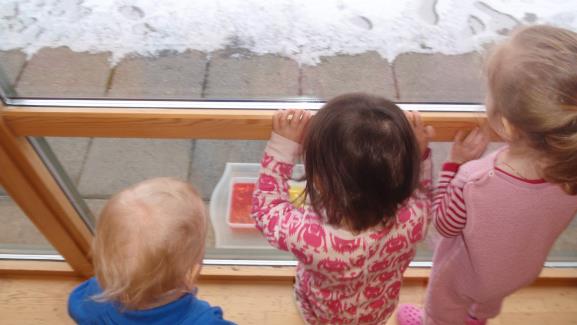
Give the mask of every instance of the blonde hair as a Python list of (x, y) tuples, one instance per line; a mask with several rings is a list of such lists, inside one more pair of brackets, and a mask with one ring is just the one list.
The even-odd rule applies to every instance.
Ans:
[(127, 309), (136, 309), (155, 303), (172, 294), (193, 291), (194, 281), (191, 277), (194, 268), (201, 263), (204, 253), (207, 221), (205, 206), (198, 193), (190, 184), (172, 178), (156, 178), (141, 182), (120, 192), (111, 198), (103, 210), (98, 221), (93, 249), (96, 276), (103, 290), (101, 294), (93, 298), (98, 301), (118, 301)]
[(577, 33), (556, 27), (539, 25), (539, 26), (524, 27), (514, 32), (510, 39), (497, 47), (488, 59), (486, 71), (490, 98), (489, 109), (491, 123), (499, 133), (500, 117), (504, 117), (515, 129), (517, 138), (508, 140), (524, 142), (535, 157), (543, 177), (549, 182), (560, 184), (566, 192), (573, 195), (577, 194)]

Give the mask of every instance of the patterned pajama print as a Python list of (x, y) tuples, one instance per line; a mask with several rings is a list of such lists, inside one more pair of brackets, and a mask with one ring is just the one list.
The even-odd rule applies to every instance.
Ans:
[(287, 182), (290, 177), (300, 149), (300, 145), (273, 133), (264, 155), (259, 179), (254, 193), (252, 214), (256, 221), (257, 227), (264, 235), (270, 244), (279, 249), (291, 252), (298, 260), (295, 290), (298, 306), (306, 322), (313, 324), (384, 324), (397, 305), (403, 273), (414, 256), (416, 243), (424, 238), (431, 206), (431, 162), (429, 157), (424, 161), (419, 190), (399, 209), (395, 220), (384, 226), (375, 227), (356, 235), (348, 231), (325, 224), (322, 217), (309, 206), (297, 209), (290, 203)]

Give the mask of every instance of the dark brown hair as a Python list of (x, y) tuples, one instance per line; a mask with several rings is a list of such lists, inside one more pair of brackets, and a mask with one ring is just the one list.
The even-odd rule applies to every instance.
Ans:
[(527, 145), (539, 166), (543, 177), (550, 182), (560, 184), (568, 194), (577, 194), (577, 33), (564, 29), (548, 26), (533, 26), (522, 28), (516, 31), (509, 40), (503, 43), (494, 50), (487, 63), (487, 76), (490, 95), (489, 109), (491, 124), (500, 129), (500, 117), (504, 117), (515, 129), (517, 138), (509, 141), (522, 141)]
[(361, 93), (353, 93), (340, 96), (327, 102), (312, 119), (303, 143), (304, 162), (307, 182), (305, 192), (311, 200), (311, 204), (318, 213), (327, 217), (327, 223), (333, 225), (345, 225), (355, 232), (359, 232), (383, 223), (395, 216), (399, 204), (409, 198), (418, 185), (420, 165), (419, 147), (411, 126), (401, 109), (391, 102), (383, 98)]

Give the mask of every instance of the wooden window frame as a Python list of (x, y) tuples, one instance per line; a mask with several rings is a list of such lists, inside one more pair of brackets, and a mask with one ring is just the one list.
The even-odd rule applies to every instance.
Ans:
[[(137, 109), (121, 107), (114, 108), (60, 107), (25, 107), (4, 105), (0, 104), (0, 182), (11, 196), (45, 237), (64, 258), (67, 262), (31, 261), (0, 261), (0, 274), (65, 274), (85, 277), (93, 275), (90, 254), (92, 235), (52, 175), (27, 140), (26, 136), (144, 138), (183, 138), (261, 140), (269, 139), (272, 126), (271, 118), (275, 111), (258, 109), (252, 110), (201, 109), (171, 109), (155, 108)], [(424, 122), (436, 128), (435, 141), (451, 141), (458, 130), (473, 128), (487, 123), (486, 114), (477, 112), (421, 112)], [(204, 266), (202, 276), (206, 278), (234, 277), (249, 278), (261, 277), (285, 279), (294, 278), (294, 267)], [(577, 279), (577, 269), (546, 269), (541, 277)], [(428, 278), (429, 269), (411, 269), (407, 275), (413, 278)], [(493, 139), (499, 140), (494, 133)]]
[[(195, 108), (191, 109), (173, 109), (151, 108), (143, 109), (121, 108), (50, 107), (25, 107), (3, 106), (1, 117), (16, 137), (31, 136), (90, 137), (141, 138), (185, 138), (259, 140), (269, 139), (272, 125), (271, 118), (275, 110), (236, 110)], [(477, 112), (421, 112), (424, 122), (435, 127), (436, 131), (435, 141), (451, 141), (458, 129), (469, 129), (486, 123), (486, 114)], [(294, 105), (298, 109), (298, 102)]]

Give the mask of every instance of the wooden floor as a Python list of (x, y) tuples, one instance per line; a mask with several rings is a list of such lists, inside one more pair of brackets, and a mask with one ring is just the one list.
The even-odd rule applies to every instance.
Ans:
[[(218, 281), (210, 280), (201, 283), (199, 295), (214, 305), (220, 305), (225, 312), (225, 317), (240, 324), (302, 324), (293, 301), (291, 282), (284, 280), (266, 282), (228, 281)], [(73, 322), (67, 317), (66, 302), (68, 294), (81, 280), (72, 277), (56, 276), (12, 276), (2, 275), (0, 279), (0, 324), (4, 325), (19, 324), (69, 324)], [(564, 325), (577, 324), (577, 285), (560, 284), (536, 285), (520, 291), (506, 301), (501, 316), (489, 323), (493, 325), (515, 325), (519, 324), (550, 325)], [(401, 302), (422, 302), (425, 289), (423, 281), (414, 280), (405, 285), (401, 293)], [(386, 325), (396, 325), (396, 321), (392, 319)]]

